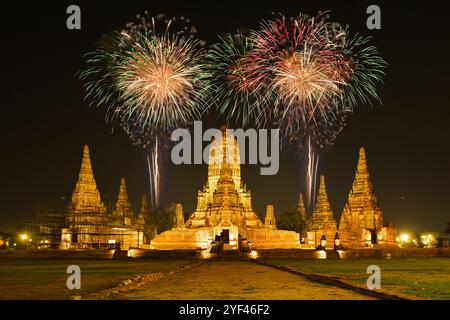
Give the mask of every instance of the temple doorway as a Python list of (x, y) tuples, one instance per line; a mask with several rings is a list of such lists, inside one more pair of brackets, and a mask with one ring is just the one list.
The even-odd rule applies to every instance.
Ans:
[(376, 244), (377, 242), (377, 235), (375, 230), (373, 229), (368, 229), (368, 230), (370, 233), (370, 243), (372, 244)]
[(228, 244), (230, 239), (229, 235), (230, 235), (229, 229), (223, 229), (221, 233), (221, 237), (223, 241), (224, 244)]

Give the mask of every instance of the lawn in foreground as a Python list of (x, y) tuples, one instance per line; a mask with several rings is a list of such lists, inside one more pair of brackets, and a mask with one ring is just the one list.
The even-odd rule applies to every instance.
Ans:
[(169, 275), (157, 282), (150, 282), (136, 289), (114, 295), (113, 299), (131, 299), (142, 300), (153, 299), (176, 300), (280, 300), (371, 300), (372, 298), (356, 292), (311, 281), (291, 273), (260, 265), (247, 260), (218, 259), (208, 260), (193, 268), (189, 268), (183, 271)]
[[(142, 274), (160, 272), (166, 273), (177, 268), (177, 266), (188, 263), (193, 261), (178, 259), (150, 259), (128, 260), (89, 260), (85, 259), (81, 260), (49, 259), (0, 259), (0, 299), (69, 299), (75, 295), (85, 295), (89, 293), (98, 291), (116, 286), (122, 281), (131, 276)], [(68, 275), (66, 272), (68, 265), (78, 265), (81, 269), (81, 290), (71, 290), (67, 289), (66, 283)]]
[(390, 260), (374, 259), (346, 260), (316, 260), (294, 259), (271, 259), (269, 263), (293, 267), (298, 270), (311, 273), (317, 273), (337, 276), (365, 285), (369, 275), (366, 272), (368, 266), (373, 265), (379, 266), (381, 270), (381, 290), (388, 291), (394, 293), (401, 293), (414, 296), (420, 299), (439, 299), (450, 300), (450, 259), (446, 258), (432, 258), (430, 259), (394, 259)]

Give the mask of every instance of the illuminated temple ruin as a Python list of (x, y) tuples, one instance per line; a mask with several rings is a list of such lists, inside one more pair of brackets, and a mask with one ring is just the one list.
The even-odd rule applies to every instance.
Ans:
[(120, 244), (120, 248), (138, 247), (142, 245), (144, 237), (143, 231), (144, 225), (144, 217), (146, 209), (146, 202), (144, 198), (139, 215), (135, 218), (127, 193), (125, 179), (121, 179), (117, 201), (112, 212), (107, 212), (107, 208), (102, 201), (93, 175), (88, 146), (84, 147), (80, 172), (78, 179), (68, 206), (66, 220), (66, 225), (61, 232), (61, 249), (68, 249), (95, 248), (115, 247)]
[[(334, 215), (327, 196), (325, 176), (321, 176), (318, 195), (315, 208), (309, 217), (300, 194), (297, 213), (306, 225), (301, 235), (297, 232), (277, 229), (275, 209), (272, 205), (267, 205), (264, 219), (260, 219), (253, 209), (251, 193), (241, 179), (241, 172), (239, 150), (236, 139), (224, 130), (222, 139), (212, 142), (210, 148), (207, 180), (203, 188), (198, 191), (196, 209), (185, 222), (181, 204), (176, 204), (173, 228), (158, 235), (152, 239), (146, 237), (146, 228), (145, 217), (151, 214), (148, 207), (147, 198), (143, 197), (140, 210), (135, 214), (128, 197), (125, 178), (121, 178), (117, 199), (115, 205), (105, 206), (98, 191), (92, 169), (88, 146), (84, 147), (80, 171), (73, 193), (57, 227), (58, 247), (63, 249), (112, 248), (143, 248), (159, 250), (184, 249), (206, 249), (219, 234), (225, 241), (224, 249), (238, 249), (240, 240), (245, 239), (255, 249), (292, 249), (297, 248), (312, 249), (317, 248), (325, 236), (327, 249), (334, 249), (334, 237), (338, 236), (344, 248), (357, 248), (395, 246), (396, 231), (392, 225), (383, 223), (383, 213), (379, 205), (371, 183), (367, 167), (365, 151), (361, 147), (354, 181), (340, 219)], [(40, 225), (41, 230), (50, 226)]]
[(321, 237), (325, 235), (327, 240), (326, 245), (329, 249), (333, 247), (333, 241), (337, 232), (339, 236), (341, 244), (346, 248), (395, 246), (395, 229), (391, 224), (383, 225), (383, 213), (379, 205), (371, 183), (367, 167), (365, 151), (362, 147), (359, 152), (359, 158), (355, 175), (355, 178), (346, 203), (340, 218), (339, 227), (337, 227), (328, 199), (325, 186), (325, 179), (322, 175), (320, 182), (319, 194), (317, 200), (316, 207), (312, 216), (308, 219), (306, 224), (307, 242), (311, 247), (317, 247)]
[(151, 249), (188, 249), (207, 248), (216, 235), (222, 235), (226, 240), (225, 249), (237, 249), (239, 237), (247, 239), (251, 244), (252, 248), (300, 248), (300, 236), (297, 232), (276, 229), (274, 210), (273, 206), (268, 205), (264, 224), (252, 208), (250, 191), (241, 179), (239, 149), (235, 138), (227, 135), (226, 131), (223, 131), (223, 138), (213, 142), (210, 149), (207, 181), (202, 190), (198, 192), (196, 210), (184, 224), (180, 222), (171, 230), (162, 233), (151, 241)]

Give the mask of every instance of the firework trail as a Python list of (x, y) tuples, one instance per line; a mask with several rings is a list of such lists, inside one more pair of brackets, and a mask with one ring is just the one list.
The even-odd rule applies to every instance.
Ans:
[[(283, 137), (284, 148), (294, 153), (304, 165), (305, 185), (306, 190), (305, 195), (306, 206), (310, 210), (314, 209), (317, 187), (319, 166), (319, 162), (321, 155), (331, 150), (339, 134), (343, 131), (347, 124), (347, 119), (351, 112), (348, 108), (335, 115), (330, 115), (327, 120), (318, 117), (316, 122), (312, 122), (299, 127), (294, 131), (290, 131), (290, 134)], [(287, 124), (282, 122), (278, 125), (281, 129)]]
[(307, 193), (307, 203), (312, 203), (315, 196), (316, 187), (317, 179), (316, 180), (318, 168), (319, 156), (314, 150), (311, 143), (311, 136), (308, 136), (307, 149), (307, 153), (306, 151), (307, 157), (306, 182), (307, 186), (310, 186), (311, 193)]
[(149, 177), (148, 185), (149, 185), (151, 209), (157, 209), (159, 205), (161, 192), (160, 179), (161, 175), (160, 170), (162, 163), (164, 163), (165, 159), (161, 159), (161, 155), (168, 151), (168, 145), (169, 137), (168, 133), (160, 130), (152, 129), (145, 127), (143, 128), (135, 123), (126, 119), (121, 119), (120, 125), (129, 138), (133, 146), (140, 152), (144, 154), (147, 164), (147, 169)]
[(149, 176), (150, 177), (149, 181), (149, 185), (151, 197), (151, 208), (159, 208), (160, 182), (160, 173), (159, 166), (158, 151), (159, 153), (158, 146), (158, 138), (155, 139), (155, 144), (151, 151), (147, 156), (147, 160)]
[(161, 146), (165, 146), (165, 141), (158, 136), (166, 137), (171, 129), (186, 125), (194, 118), (199, 117), (206, 109), (205, 98), (208, 88), (208, 82), (201, 60), (204, 42), (196, 39), (196, 27), (189, 25), (190, 20), (183, 17), (166, 18), (163, 14), (155, 18), (149, 17), (147, 11), (144, 16), (138, 15), (136, 22), (131, 22), (111, 36), (103, 38), (98, 49), (87, 55), (87, 68), (78, 74), (84, 82), (87, 98), (91, 99), (95, 105), (107, 107), (107, 121), (118, 121), (135, 146), (147, 151), (147, 161), (153, 206), (159, 205), (160, 185)]

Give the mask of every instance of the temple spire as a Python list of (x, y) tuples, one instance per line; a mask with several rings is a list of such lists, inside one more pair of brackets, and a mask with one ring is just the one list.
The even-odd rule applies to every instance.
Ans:
[(303, 194), (301, 191), (299, 194), (298, 206), (297, 210), (302, 220), (305, 222), (307, 221), (307, 214), (306, 209), (304, 203)]
[(148, 200), (146, 195), (144, 194), (141, 201), (141, 204), (138, 216), (138, 218), (137, 222), (139, 226), (144, 226), (145, 224), (145, 220), (149, 213)]
[(125, 178), (123, 177), (122, 176), (121, 180), (118, 197), (114, 212), (113, 211), (114, 216), (118, 217), (119, 218), (133, 218), (133, 211), (127, 194)]
[(185, 225), (184, 216), (182, 208), (182, 206), (179, 202), (178, 204), (177, 202), (175, 210), (175, 215), (174, 228), (177, 229), (185, 229)]
[(100, 194), (97, 188), (92, 169), (88, 145), (85, 145), (83, 151), (81, 166), (78, 179), (72, 195), (71, 201), (68, 207), (70, 213), (81, 213), (86, 212), (105, 213), (107, 209), (101, 200)]
[(339, 230), (341, 238), (344, 244), (362, 245), (366, 239), (365, 230), (370, 230), (375, 231), (380, 229), (383, 224), (383, 214), (378, 204), (370, 179), (366, 161), (366, 156), (364, 148), (360, 148), (359, 153), (359, 158), (354, 180), (346, 203), (340, 218)]
[(272, 229), (276, 229), (276, 220), (274, 212), (274, 206), (272, 205), (267, 205), (266, 207), (265, 226)]
[(370, 178), (367, 166), (365, 149), (362, 146), (359, 151), (359, 157), (356, 171), (352, 189), (355, 188), (355, 189), (360, 188), (362, 187), (367, 194), (372, 193), (372, 185), (370, 181)]
[(330, 217), (334, 216), (333, 215), (326, 191), (325, 180), (325, 178), (322, 174), (320, 177), (320, 182), (319, 193), (317, 199), (315, 208), (313, 214), (313, 216), (319, 215), (323, 216), (325, 215)]
[(229, 167), (227, 168), (231, 173), (231, 179), (238, 191), (241, 185), (240, 164), (239, 150), (237, 141), (231, 133), (227, 133), (227, 127), (222, 125), (221, 130), (222, 138), (213, 139), (211, 143), (208, 168), (208, 181), (207, 186), (211, 194), (216, 190), (218, 182), (221, 176), (223, 167)]
[(334, 239), (335, 234), (337, 230), (337, 227), (330, 204), (328, 200), (325, 183), (325, 177), (322, 175), (320, 178), (320, 183), (319, 192), (316, 203), (316, 206), (312, 215), (308, 220), (306, 225), (306, 229), (308, 233), (309, 243), (316, 247), (320, 240), (324, 235), (327, 240), (327, 247), (332, 247), (332, 239)]

